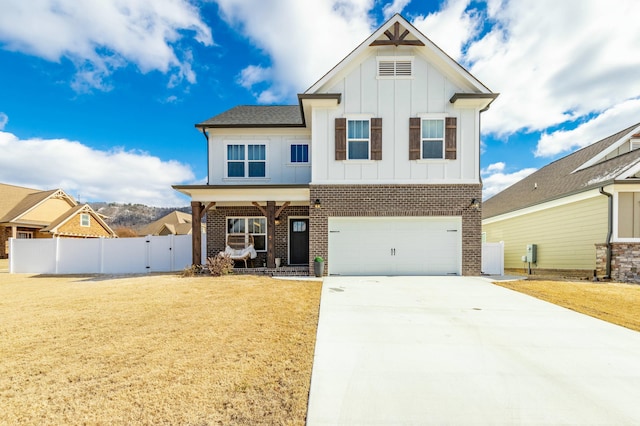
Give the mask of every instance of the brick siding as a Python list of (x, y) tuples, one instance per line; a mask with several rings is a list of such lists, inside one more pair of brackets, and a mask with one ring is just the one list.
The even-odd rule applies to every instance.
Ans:
[(469, 208), (472, 198), (481, 199), (481, 184), (468, 184), (466, 185), (310, 185), (310, 199), (312, 204), (318, 198), (321, 202), (321, 208), (309, 208), (310, 222), (310, 251), (309, 255), (310, 273), (313, 274), (313, 257), (318, 256), (325, 258), (325, 275), (328, 269), (328, 217), (353, 217), (434, 216), (456, 216), (462, 218), (462, 274), (468, 276), (481, 275), (481, 209)]
[[(238, 206), (236, 207), (218, 207), (214, 210), (209, 210), (206, 215), (207, 231), (207, 257), (214, 256), (221, 251), (224, 251), (226, 244), (226, 217), (263, 217), (264, 215), (254, 206)], [(297, 216), (302, 217), (307, 217), (309, 210), (308, 206), (288, 206), (280, 215), (281, 223), (276, 225), (275, 238), (275, 258), (282, 258), (282, 266), (289, 264), (288, 255), (288, 218)], [(261, 267), (266, 260), (266, 252), (258, 252), (258, 257), (252, 261), (255, 267)]]

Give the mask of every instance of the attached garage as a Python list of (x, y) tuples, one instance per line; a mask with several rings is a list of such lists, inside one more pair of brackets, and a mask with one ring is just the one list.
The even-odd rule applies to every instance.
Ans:
[(461, 275), (462, 217), (328, 217), (328, 259), (329, 275)]

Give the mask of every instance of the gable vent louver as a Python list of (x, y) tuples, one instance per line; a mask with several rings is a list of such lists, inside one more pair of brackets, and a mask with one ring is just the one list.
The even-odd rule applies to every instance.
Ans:
[(409, 58), (395, 59), (388, 59), (378, 59), (378, 77), (384, 77), (388, 78), (401, 77), (407, 78), (408, 77), (412, 77), (412, 65), (413, 61)]

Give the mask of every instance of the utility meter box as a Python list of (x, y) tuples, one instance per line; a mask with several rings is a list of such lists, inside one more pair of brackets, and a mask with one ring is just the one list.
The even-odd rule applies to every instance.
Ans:
[(537, 261), (537, 245), (535, 244), (528, 244), (526, 247), (526, 261), (532, 263), (536, 263)]

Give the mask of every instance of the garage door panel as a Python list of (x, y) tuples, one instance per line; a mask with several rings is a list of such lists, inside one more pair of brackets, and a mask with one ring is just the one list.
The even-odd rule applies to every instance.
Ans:
[(454, 217), (441, 218), (423, 217), (359, 218), (329, 218), (329, 273), (336, 275), (436, 275), (459, 274), (461, 266), (460, 254), (461, 250), (461, 219)]

